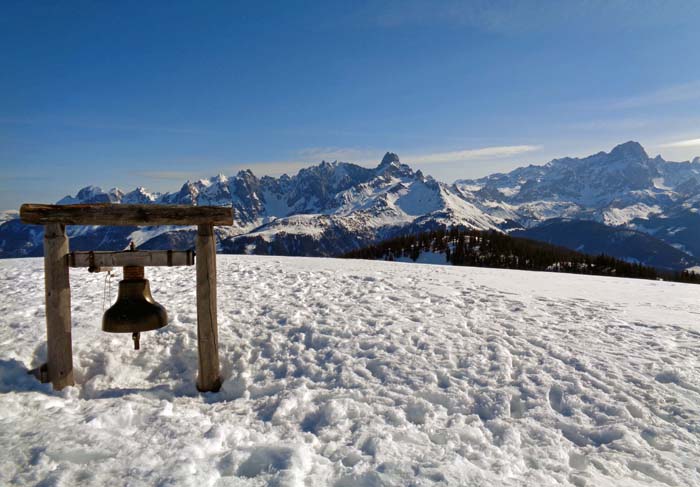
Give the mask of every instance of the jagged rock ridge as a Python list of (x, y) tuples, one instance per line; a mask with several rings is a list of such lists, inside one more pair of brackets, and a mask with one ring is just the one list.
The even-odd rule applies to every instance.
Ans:
[[(688, 255), (691, 262), (700, 252), (700, 159), (682, 163), (668, 162), (659, 157), (650, 157), (638, 142), (626, 142), (608, 153), (602, 152), (583, 158), (561, 158), (540, 166), (533, 165), (475, 180), (461, 180), (451, 185), (437, 181), (401, 162), (398, 155), (388, 152), (376, 167), (370, 168), (344, 162), (326, 162), (300, 170), (295, 176), (258, 177), (249, 169), (230, 177), (223, 175), (184, 183), (177, 192), (161, 194), (139, 187), (127, 194), (116, 188), (104, 191), (94, 185), (81, 189), (75, 197), (67, 196), (58, 203), (96, 202), (185, 204), (234, 206), (234, 226), (218, 230), (220, 250), (225, 252), (300, 255), (335, 255), (402, 233), (416, 232), (440, 226), (460, 225), (469, 228), (506, 231), (531, 229), (552, 218), (595, 221), (610, 226), (639, 230), (665, 242)], [(192, 232), (181, 228), (156, 227), (143, 229), (71, 228), (73, 248), (124, 248), (131, 239), (146, 247), (191, 245)], [(14, 219), (0, 225), (0, 257), (40, 255), (41, 234)]]

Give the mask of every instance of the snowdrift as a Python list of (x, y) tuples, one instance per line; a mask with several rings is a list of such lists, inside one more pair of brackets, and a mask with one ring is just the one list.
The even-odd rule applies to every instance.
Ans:
[(0, 444), (0, 485), (36, 485), (348, 486), (407, 485), (571, 485), (575, 486), (700, 485), (700, 287), (684, 284), (556, 274), (367, 261), (239, 256), (218, 256), (220, 348), (225, 383), (220, 394), (198, 394), (194, 387), (197, 368), (194, 269), (146, 269), (155, 299), (167, 307), (171, 321), (165, 329), (142, 335), (142, 351), (132, 351), (130, 336), (101, 333), (104, 276), (71, 269), (76, 386), (57, 393), (25, 374), (45, 356), (42, 259), (0, 260)]

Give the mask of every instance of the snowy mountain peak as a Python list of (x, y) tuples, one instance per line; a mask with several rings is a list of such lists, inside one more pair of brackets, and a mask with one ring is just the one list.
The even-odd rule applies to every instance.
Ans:
[(379, 165), (379, 167), (384, 167), (389, 165), (393, 165), (398, 167), (400, 164), (400, 160), (398, 155), (394, 153), (390, 152), (387, 152), (382, 159), (382, 160)]
[(78, 192), (77, 197), (80, 198), (88, 198), (95, 195), (104, 193), (101, 187), (93, 185), (90, 185), (83, 188)]
[(151, 193), (147, 191), (145, 187), (139, 186), (131, 192), (124, 194), (121, 200), (121, 203), (128, 204), (146, 204), (151, 203), (155, 201), (159, 195), (156, 193)]
[(633, 141), (628, 141), (628, 142), (618, 145), (611, 150), (610, 155), (616, 159), (627, 159), (647, 161), (650, 158), (640, 143)]
[(118, 188), (111, 188), (108, 192), (104, 192), (100, 186), (89, 185), (80, 190), (75, 197), (68, 195), (58, 201), (58, 204), (96, 203), (119, 203), (124, 195)]
[(237, 173), (235, 177), (238, 179), (249, 180), (252, 178), (256, 178), (256, 177), (252, 171), (252, 170), (248, 168), (249, 169), (241, 170)]

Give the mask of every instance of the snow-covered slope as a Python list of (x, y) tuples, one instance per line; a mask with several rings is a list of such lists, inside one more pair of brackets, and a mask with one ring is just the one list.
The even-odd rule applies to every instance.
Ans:
[(0, 261), (0, 284), (3, 294), (0, 324), (0, 485), (248, 485), (331, 486), (426, 485), (583, 486), (699, 485), (700, 429), (699, 286), (671, 283), (555, 274), (366, 261), (242, 256), (218, 256), (220, 345), (224, 383), (221, 393), (200, 395), (194, 388), (197, 365), (194, 268), (148, 269), (154, 297), (169, 310), (169, 326), (142, 336), (142, 351), (132, 351), (129, 336), (104, 334), (100, 328), (104, 275), (72, 271), (74, 355), (77, 385), (57, 394), (25, 373), (45, 356), (42, 263), (39, 258)]

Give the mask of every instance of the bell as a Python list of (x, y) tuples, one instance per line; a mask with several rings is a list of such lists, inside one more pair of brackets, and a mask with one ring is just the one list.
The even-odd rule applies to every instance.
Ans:
[(167, 313), (164, 307), (156, 302), (151, 295), (149, 281), (144, 278), (144, 268), (139, 266), (128, 266), (123, 268), (123, 279), (119, 283), (119, 289), (117, 301), (104, 314), (102, 324), (103, 331), (114, 333), (132, 333), (135, 349), (139, 349), (140, 332), (155, 330), (164, 327), (167, 323)]

